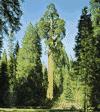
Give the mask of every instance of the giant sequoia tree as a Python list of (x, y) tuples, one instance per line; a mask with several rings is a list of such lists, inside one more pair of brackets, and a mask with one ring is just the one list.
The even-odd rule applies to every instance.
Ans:
[(40, 58), (41, 56), (41, 47), (40, 38), (37, 32), (37, 28), (35, 27), (30, 23), (28, 27), (22, 42), (22, 48), (20, 48), (17, 60), (18, 65), (17, 66), (17, 72), (16, 77), (18, 85), (17, 83), (17, 86), (19, 86), (15, 88), (17, 88), (16, 96), (17, 94), (17, 99), (16, 101), (17, 105), (24, 106), (30, 106), (35, 105), (33, 106), (41, 104), (42, 96), (42, 82), (43, 78), (42, 71), (42, 66)]
[(76, 37), (76, 43), (75, 48), (76, 58), (77, 74), (79, 75), (78, 78), (81, 82), (81, 87), (83, 84), (84, 90), (83, 89), (84, 99), (83, 97), (84, 104), (84, 108), (86, 112), (88, 111), (87, 108), (93, 106), (91, 105), (92, 103), (91, 99), (92, 95), (93, 81), (95, 72), (94, 71), (95, 66), (94, 61), (94, 47), (93, 30), (92, 23), (90, 14), (88, 14), (86, 6), (82, 11), (82, 14), (79, 21), (78, 28), (78, 33)]
[(95, 50), (94, 54), (95, 58), (94, 57), (95, 62), (95, 66), (93, 68), (95, 72), (94, 81), (93, 80), (94, 85), (93, 90), (93, 106), (95, 107), (99, 106), (97, 105), (100, 104), (100, 79), (99, 81), (100, 77), (100, 0), (90, 0), (91, 2), (90, 1), (91, 5), (90, 3), (91, 7), (91, 12), (93, 25), (94, 31), (94, 36), (93, 34), (94, 40), (94, 45), (95, 43), (94, 50)]
[(51, 99), (53, 98), (53, 94), (54, 88), (53, 90), (54, 82), (54, 58), (55, 58), (57, 57), (53, 55), (56, 54), (57, 54), (58, 49), (56, 49), (62, 46), (61, 41), (64, 38), (65, 34), (65, 24), (64, 20), (59, 17), (59, 14), (58, 14), (54, 4), (50, 4), (47, 8), (46, 12), (45, 13), (39, 22), (38, 27), (39, 25), (39, 33), (42, 38), (44, 38), (47, 44), (48, 48), (48, 83), (47, 98)]

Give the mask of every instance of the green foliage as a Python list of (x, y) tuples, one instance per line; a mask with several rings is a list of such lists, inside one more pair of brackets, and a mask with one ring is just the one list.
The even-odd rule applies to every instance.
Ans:
[(62, 69), (63, 83), (63, 91), (61, 97), (62, 97), (61, 101), (62, 99), (70, 102), (74, 101), (74, 97), (75, 93), (74, 95), (75, 91), (73, 89), (74, 87), (73, 86), (74, 78), (73, 80), (74, 71), (72, 67), (73, 63), (72, 60), (70, 60), (66, 53), (64, 49), (63, 50), (62, 54), (63, 56), (62, 60), (63, 58), (62, 62), (64, 63), (62, 63), (63, 67), (60, 69)]
[(20, 45), (19, 47), (19, 42), (17, 41), (15, 45), (14, 52), (15, 57), (16, 59), (19, 51)]
[(61, 41), (64, 37), (65, 35), (65, 21), (63, 19), (59, 18), (59, 16), (56, 9), (54, 4), (50, 4), (47, 8), (47, 9), (44, 15), (40, 20), (38, 24), (39, 31), (40, 37), (45, 38), (47, 42), (46, 43), (48, 44), (49, 48), (53, 50), (57, 44), (57, 42)]
[(40, 38), (37, 32), (37, 28), (35, 27), (30, 23), (27, 29), (24, 37), (23, 40), (22, 44), (22, 48), (20, 48), (18, 55), (17, 61), (18, 65), (17, 66), (17, 70), (16, 79), (18, 84), (17, 84), (18, 86), (16, 88), (17, 94), (16, 92), (17, 98), (17, 102), (16, 100), (17, 105), (22, 106), (27, 106), (38, 105), (40, 104), (41, 106), (42, 94), (42, 83), (43, 79), (42, 70), (42, 66), (40, 58), (41, 56), (41, 47)]
[[(0, 0), (0, 49), (1, 51), (2, 50), (1, 47), (2, 49), (2, 45), (3, 41), (2, 43), (3, 40), (2, 39), (6, 33), (8, 36), (9, 32), (10, 30), (13, 34), (13, 32), (17, 32), (20, 28), (21, 25), (20, 20), (20, 19), (22, 15), (21, 6), (21, 0), (6, 0), (8, 1), (4, 0)], [(2, 52), (0, 51), (0, 53)]]
[[(75, 110), (77, 108), (83, 108), (85, 112), (89, 112), (93, 108), (95, 107), (95, 109), (99, 108), (100, 100), (100, 68), (100, 0), (90, 0), (91, 9), (91, 13), (90, 15), (86, 6), (82, 11), (78, 25), (78, 32), (75, 38), (76, 43), (74, 48), (76, 59), (74, 62), (68, 57), (63, 45), (62, 40), (65, 36), (65, 21), (60, 18), (55, 5), (51, 3), (47, 8), (43, 16), (38, 23), (34, 26), (30, 23), (26, 30), (25, 35), (22, 42), (22, 46), (20, 49), (18, 41), (15, 46), (13, 34), (20, 29), (20, 20), (22, 13), (20, 6), (21, 2), (18, 0), (14, 1), (10, 0), (6, 1), (7, 0), (1, 0), (0, 3), (0, 48), (2, 47), (2, 40), (4, 35), (6, 34), (9, 36), (8, 41), (8, 61), (7, 56), (5, 50), (0, 59), (0, 105), (1, 107), (10, 106), (10, 107), (14, 106), (18, 107), (22, 106), (23, 107), (30, 106), (34, 107), (49, 106), (55, 105), (52, 107), (67, 108), (71, 108), (71, 110)], [(44, 39), (48, 49), (48, 69), (42, 65), (41, 60), (42, 51), (41, 46), (41, 39)], [(2, 49), (0, 49), (0, 54), (1, 54)], [(50, 100), (46, 99), (49, 98)], [(50, 99), (55, 98), (52, 100)]]
[(88, 14), (87, 7), (86, 7), (82, 10), (82, 14), (79, 21), (78, 28), (78, 33), (76, 37), (76, 45), (74, 51), (75, 49), (76, 57), (76, 63), (77, 67), (75, 67), (77, 71), (79, 81), (81, 81), (82, 85), (84, 85), (83, 95), (84, 97), (84, 108), (86, 112), (86, 109), (92, 106), (92, 92), (94, 75), (95, 75), (94, 69), (96, 65), (95, 64), (95, 59), (94, 61), (95, 57), (94, 54), (95, 50), (94, 52), (95, 47), (93, 35), (93, 30), (91, 18), (90, 14)]
[(46, 95), (48, 86), (48, 75), (47, 77), (48, 73), (47, 68), (46, 69), (45, 65), (42, 65), (43, 78), (43, 82), (42, 82), (44, 93), (43, 92), (44, 99), (46, 99)]
[(100, 0), (90, 0), (91, 10), (92, 19), (93, 25), (93, 29), (94, 27), (93, 31), (94, 35), (93, 33), (94, 41), (93, 42), (95, 46), (94, 47), (94, 57), (95, 65), (93, 67), (95, 73), (94, 76), (93, 85), (93, 89), (92, 93), (93, 93), (92, 97), (93, 101), (92, 102), (94, 107), (97, 108), (100, 103), (100, 89), (99, 91), (100, 85), (100, 80), (99, 82), (100, 76)]
[[(54, 82), (55, 80), (54, 84), (56, 85), (56, 89), (54, 93), (57, 93), (55, 94), (59, 96), (57, 97), (56, 98), (53, 107), (56, 108), (69, 108), (73, 105), (77, 108), (79, 108), (80, 105), (77, 105), (81, 103), (80, 102), (76, 103), (76, 96), (78, 96), (79, 94), (76, 84), (76, 80), (75, 79), (76, 77), (74, 73), (73, 65), (73, 61), (70, 59), (69, 58), (66, 53), (65, 49), (62, 46), (62, 49), (59, 49), (59, 50), (61, 54), (60, 60), (58, 61), (58, 65), (54, 66), (56, 67), (54, 75)], [(78, 92), (78, 95), (77, 94)]]
[(15, 68), (16, 63), (15, 65), (16, 61), (15, 63), (14, 50), (14, 37), (12, 33), (9, 34), (8, 43), (8, 53), (9, 57), (8, 64), (8, 68), (9, 82), (9, 97), (8, 101), (9, 99), (9, 104), (7, 105), (12, 106), (14, 106), (15, 100), (14, 95), (15, 97), (14, 92), (15, 78), (16, 71)]
[[(52, 4), (48, 5), (47, 10), (46, 10), (44, 15), (43, 16), (40, 20), (38, 24), (38, 29), (40, 30), (38, 30), (40, 37), (44, 38), (48, 47), (48, 68), (49, 66), (48, 70), (48, 92), (50, 89), (50, 93), (49, 94), (51, 93), (52, 95), (51, 96), (53, 97), (53, 90), (54, 92), (54, 96), (56, 96), (59, 91), (63, 91), (58, 89), (60, 86), (62, 82), (61, 79), (62, 81), (62, 77), (61, 75), (63, 74), (59, 73), (58, 73), (56, 65), (61, 65), (61, 61), (58, 62), (57, 60), (59, 60), (61, 51), (60, 50), (63, 45), (61, 41), (64, 38), (65, 34), (65, 21), (59, 17), (59, 14), (58, 14), (54, 4), (50, 3)], [(53, 79), (49, 79), (53, 77), (54, 77)], [(50, 78), (49, 76), (50, 74), (51, 76)], [(55, 83), (54, 84), (54, 85), (51, 84)], [(55, 68), (54, 66), (55, 64)], [(51, 87), (52, 86), (54, 87)]]
[(17, 66), (17, 60), (18, 54), (20, 47), (18, 42), (17, 40), (14, 50), (14, 57), (15, 69), (15, 74), (16, 76)]
[(4, 33), (8, 34), (9, 29), (11, 29), (13, 33), (13, 31), (18, 31), (20, 27), (18, 26), (22, 25), (20, 23), (20, 18), (22, 14), (21, 7), (20, 8), (21, 2), (22, 1), (17, 0), (15, 1), (11, 0), (5, 1), (7, 0), (1, 0), (0, 3), (0, 13), (1, 11), (0, 16), (1, 16), (0, 21), (0, 35), (4, 34)]
[(0, 63), (0, 107), (4, 107), (8, 106), (8, 95), (9, 85), (9, 81), (7, 69), (7, 56), (5, 50), (2, 55), (2, 57)]

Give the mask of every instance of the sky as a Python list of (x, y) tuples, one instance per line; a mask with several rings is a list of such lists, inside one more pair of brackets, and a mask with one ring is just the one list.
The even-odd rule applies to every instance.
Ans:
[[(81, 12), (84, 7), (85, 6), (89, 6), (89, 0), (24, 0), (24, 3), (22, 5), (23, 15), (21, 19), (22, 26), (21, 29), (15, 36), (19, 41), (21, 43), (22, 38), (23, 38), (27, 27), (30, 22), (34, 25), (36, 23), (37, 23), (44, 13), (46, 9), (46, 8), (50, 3), (54, 3), (59, 14), (61, 18), (65, 20), (66, 24), (66, 36), (64, 40), (63, 41), (66, 51), (69, 57), (73, 58), (75, 57), (73, 49), (75, 44), (75, 37), (77, 34), (77, 26), (79, 18), (80, 18)], [(43, 54), (42, 61), (45, 63), (47, 57), (45, 55), (43, 51)]]

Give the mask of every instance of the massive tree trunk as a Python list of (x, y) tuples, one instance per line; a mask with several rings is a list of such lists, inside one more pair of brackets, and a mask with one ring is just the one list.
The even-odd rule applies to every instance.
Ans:
[(48, 85), (47, 94), (47, 98), (51, 100), (53, 99), (53, 79), (54, 75), (53, 77), (54, 73), (54, 64), (53, 60), (52, 51), (50, 50), (48, 54)]

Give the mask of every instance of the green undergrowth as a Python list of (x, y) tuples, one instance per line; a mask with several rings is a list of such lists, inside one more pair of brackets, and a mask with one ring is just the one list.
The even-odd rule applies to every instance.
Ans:
[(75, 111), (77, 110), (69, 110), (55, 109), (14, 109), (4, 108), (0, 108), (0, 112), (83, 112), (79, 110)]

